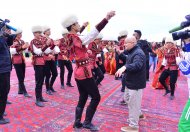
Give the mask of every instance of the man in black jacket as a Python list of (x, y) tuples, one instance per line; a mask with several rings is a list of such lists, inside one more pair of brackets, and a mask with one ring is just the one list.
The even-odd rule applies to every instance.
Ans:
[(129, 99), (127, 100), (128, 104), (129, 114), (129, 126), (127, 127), (122, 127), (121, 130), (124, 131), (131, 131), (138, 132), (138, 130), (139, 124), (138, 126), (139, 117), (141, 113), (141, 106), (142, 94), (143, 90), (146, 86), (146, 58), (144, 53), (140, 47), (138, 46), (137, 45), (137, 41), (135, 37), (129, 37), (125, 39), (125, 43), (124, 44), (125, 48), (128, 52), (128, 57), (126, 63), (126, 65), (119, 69), (116, 73), (116, 77), (121, 76), (121, 75), (124, 71), (126, 74), (126, 86), (128, 90), (129, 94)]
[(4, 124), (9, 123), (9, 120), (4, 118), (3, 117), (5, 110), (6, 106), (7, 98), (10, 88), (10, 72), (12, 68), (11, 58), (9, 50), (9, 45), (10, 47), (13, 43), (13, 39), (14, 41), (15, 36), (10, 36), (10, 27), (5, 24), (1, 19), (0, 22), (0, 124)]
[(137, 40), (137, 44), (143, 51), (146, 57), (146, 80), (149, 81), (149, 53), (153, 51), (152, 50), (147, 41), (145, 40), (140, 40), (140, 39), (142, 35), (142, 34), (140, 30), (134, 30), (133, 37), (134, 35)]

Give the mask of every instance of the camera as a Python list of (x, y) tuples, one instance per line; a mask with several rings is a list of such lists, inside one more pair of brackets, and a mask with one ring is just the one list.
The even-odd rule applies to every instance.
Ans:
[(176, 32), (172, 33), (172, 36), (174, 40), (176, 40), (183, 39), (181, 40), (185, 39), (190, 38), (190, 30), (186, 30), (184, 31)]

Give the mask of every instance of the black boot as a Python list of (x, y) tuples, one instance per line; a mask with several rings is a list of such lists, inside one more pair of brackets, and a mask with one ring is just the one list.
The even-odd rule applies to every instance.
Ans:
[(75, 87), (70, 83), (66, 83), (67, 86), (70, 87)]
[(89, 106), (86, 111), (86, 116), (85, 120), (83, 124), (83, 128), (90, 129), (92, 131), (97, 131), (100, 129), (98, 128), (91, 123), (93, 117), (95, 113), (96, 109), (91, 109)]
[(164, 95), (162, 96), (166, 96), (169, 92), (170, 94), (170, 90), (166, 90)]
[(19, 83), (18, 90), (18, 94), (23, 94), (23, 92), (20, 84)]
[(65, 89), (64, 84), (61, 84), (61, 89)]
[(35, 104), (39, 107), (44, 107), (43, 101), (42, 103), (40, 100), (41, 99), (37, 99)]
[(28, 98), (32, 98), (31, 94), (30, 96), (26, 91), (24, 94), (24, 96)]
[(51, 92), (56, 92), (53, 87), (50, 87)]
[(9, 119), (1, 118), (0, 120), (0, 124), (5, 124), (10, 123)]
[(81, 128), (83, 126), (81, 122), (82, 112), (83, 112), (83, 108), (77, 107), (76, 106), (75, 117), (75, 121), (73, 127), (74, 128)]

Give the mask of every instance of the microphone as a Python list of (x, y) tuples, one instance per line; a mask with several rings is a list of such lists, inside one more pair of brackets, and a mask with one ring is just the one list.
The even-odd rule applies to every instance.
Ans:
[(174, 28), (169, 31), (169, 33), (172, 33), (182, 29), (184, 28), (180, 26), (182, 25), (179, 26)]
[(174, 28), (169, 31), (169, 33), (175, 32), (182, 29), (187, 27), (190, 26), (190, 14), (188, 15), (185, 16), (185, 17), (187, 21), (185, 21), (181, 22), (180, 26)]
[(0, 29), (5, 26), (9, 29), (14, 30), (12, 31), (17, 31), (17, 29), (7, 24), (8, 23), (11, 21), (7, 19), (4, 20), (0, 19)]

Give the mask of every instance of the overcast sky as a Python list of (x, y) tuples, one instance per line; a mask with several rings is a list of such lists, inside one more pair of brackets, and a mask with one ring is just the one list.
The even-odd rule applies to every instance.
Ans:
[[(140, 29), (143, 35), (142, 37), (150, 41), (154, 40), (159, 42), (164, 36), (168, 35), (168, 31), (172, 28), (179, 25), (183, 21), (185, 20), (185, 15), (190, 14), (190, 0), (13, 0), (5, 0), (1, 1), (0, 16), (1, 20), (6, 18), (11, 20), (10, 25), (22, 28), (23, 32), (23, 40), (29, 41), (34, 37), (31, 31), (31, 27), (35, 25), (46, 25), (51, 27), (52, 33), (51, 37), (54, 39), (61, 37), (61, 33), (62, 29), (61, 22), (64, 17), (69, 14), (76, 14), (79, 19), (79, 23), (81, 24), (86, 21), (90, 21), (90, 26), (91, 28), (95, 25), (105, 17), (108, 11), (112, 10), (116, 10), (116, 15), (108, 24), (103, 30), (104, 39), (116, 39), (120, 31), (125, 29), (128, 30), (129, 34), (132, 34), (134, 29)], [(84, 34), (87, 32), (85, 30)]]

